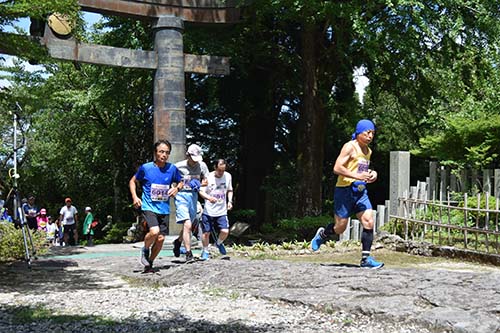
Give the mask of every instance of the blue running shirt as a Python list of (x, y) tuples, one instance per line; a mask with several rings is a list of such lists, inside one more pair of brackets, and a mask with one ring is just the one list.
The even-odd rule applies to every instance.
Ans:
[(149, 162), (144, 164), (140, 167), (135, 175), (136, 179), (142, 184), (142, 211), (151, 211), (158, 214), (169, 214), (170, 212), (169, 197), (167, 193), (172, 183), (178, 183), (182, 180), (182, 176), (176, 166), (170, 163), (166, 163), (164, 167), (160, 168), (153, 162)]

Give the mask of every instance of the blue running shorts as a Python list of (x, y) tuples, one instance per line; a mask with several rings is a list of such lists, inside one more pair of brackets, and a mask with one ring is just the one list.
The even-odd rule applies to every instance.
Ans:
[(212, 230), (213, 226), (217, 226), (219, 230), (222, 229), (228, 229), (229, 227), (228, 218), (227, 220), (227, 215), (225, 215), (217, 217), (212, 217), (205, 214), (203, 214), (202, 217), (202, 230), (204, 233), (208, 233)]
[(194, 192), (186, 191), (180, 191), (175, 197), (176, 218), (176, 222), (180, 224), (185, 223), (183, 222), (187, 220), (194, 221), (196, 218), (197, 205), (198, 197), (198, 193), (193, 191)]
[(347, 186), (345, 187), (336, 187), (334, 193), (334, 214), (341, 218), (347, 218), (354, 214), (368, 210), (373, 208), (368, 196), (368, 192), (366, 188), (364, 190), (355, 192), (351, 186)]

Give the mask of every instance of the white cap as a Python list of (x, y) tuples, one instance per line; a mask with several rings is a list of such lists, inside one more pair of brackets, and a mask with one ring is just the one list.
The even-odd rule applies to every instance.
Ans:
[(87, 206), (85, 209), (85, 211), (91, 211), (91, 207)]
[(202, 156), (202, 152), (201, 147), (195, 144), (193, 144), (188, 147), (188, 150), (186, 154), (191, 156), (191, 157), (195, 162), (199, 162), (203, 160)]

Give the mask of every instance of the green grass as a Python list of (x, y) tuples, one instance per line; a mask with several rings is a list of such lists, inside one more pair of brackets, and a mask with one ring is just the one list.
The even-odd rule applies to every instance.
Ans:
[(17, 308), (14, 310), (13, 321), (16, 324), (27, 324), (42, 321), (49, 321), (58, 324), (68, 323), (78, 321), (86, 321), (90, 320), (97, 325), (101, 325), (110, 326), (118, 324), (118, 322), (101, 316), (70, 315), (56, 313), (52, 310), (44, 306), (39, 306), (35, 307), (27, 307)]
[[(304, 249), (304, 242), (284, 243), (278, 246), (278, 251), (271, 250), (269, 246), (264, 246), (238, 247), (235, 251), (235, 256), (252, 260), (283, 260), (300, 263), (330, 263), (355, 265), (359, 265), (361, 256), (361, 246), (359, 242), (351, 241), (327, 244), (321, 248), (319, 252), (314, 253), (310, 250)], [(392, 268), (444, 268), (448, 269), (481, 271), (488, 270), (500, 270), (499, 267), (474, 262), (442, 257), (428, 257), (409, 254), (405, 252), (398, 252), (383, 248), (372, 251), (372, 255), (377, 261), (381, 261), (385, 263), (385, 267)]]

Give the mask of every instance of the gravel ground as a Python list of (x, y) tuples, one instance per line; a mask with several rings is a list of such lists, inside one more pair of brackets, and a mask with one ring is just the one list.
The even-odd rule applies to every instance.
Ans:
[[(144, 284), (142, 279), (124, 278), (103, 270), (90, 270), (82, 264), (53, 267), (40, 261), (39, 266), (46, 269), (36, 269), (30, 274), (23, 274), (23, 269), (3, 271), (0, 281), (0, 332), (222, 332), (404, 332), (429, 332), (423, 328), (406, 323), (402, 324), (382, 322), (369, 317), (336, 311), (318, 310), (306, 305), (277, 300), (259, 298), (239, 291), (227, 290), (208, 284), (181, 284), (173, 286), (164, 286), (160, 283)], [(53, 274), (63, 268), (64, 274)], [(58, 275), (62, 279), (54, 280)]]
[[(42, 293), (29, 295), (21, 295), (15, 292), (1, 294), (1, 308), (7, 309), (0, 318), (0, 331), (13, 332), (138, 332), (327, 332), (423, 332), (422, 328), (406, 325), (388, 324), (339, 312), (332, 314), (320, 312), (305, 306), (278, 301), (270, 301), (236, 293), (229, 290), (214, 289), (186, 284), (181, 286), (156, 288), (148, 287), (134, 287), (121, 281), (119, 287), (101, 290), (80, 290)], [(43, 308), (51, 309), (53, 315), (52, 320), (43, 319), (28, 323), (15, 323), (20, 307)]]

